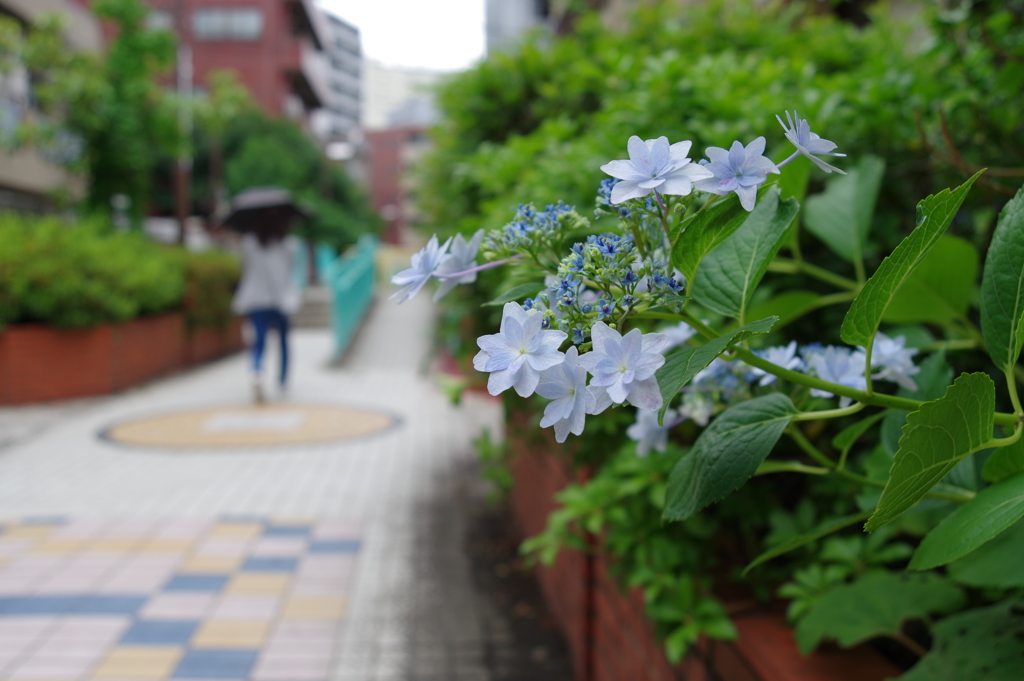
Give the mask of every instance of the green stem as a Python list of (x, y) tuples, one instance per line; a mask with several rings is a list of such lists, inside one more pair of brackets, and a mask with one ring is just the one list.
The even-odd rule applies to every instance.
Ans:
[(836, 463), (821, 451), (807, 438), (799, 427), (791, 424), (785, 431), (796, 443), (804, 452), (831, 471), (836, 470)]
[[(868, 394), (867, 392), (825, 381), (818, 378), (780, 367), (740, 348), (733, 348), (736, 355), (748, 364), (796, 384), (829, 392), (871, 405), (908, 411), (915, 411), (922, 405), (922, 401), (879, 393)], [(998, 412), (994, 415), (996, 424), (1014, 426), (1022, 421), (1017, 415)]]
[(854, 255), (853, 261), (856, 279), (859, 285), (862, 286), (866, 280), (866, 274), (863, 260), (863, 256), (859, 245), (858, 244), (857, 251)]
[(1024, 414), (1018, 394), (1015, 377), (1014, 373), (1012, 369), (1008, 369), (1004, 373), (1012, 405), (1014, 409), (1014, 413), (1019, 416)]
[[(832, 472), (848, 480), (864, 485), (883, 488), (887, 485), (885, 481), (877, 480), (853, 473), (847, 470), (841, 470), (804, 435), (798, 426), (792, 425), (786, 429), (786, 433), (792, 438), (803, 451), (820, 463), (826, 466)], [(938, 499), (958, 503), (964, 503), (973, 498), (974, 494), (966, 490), (944, 492), (932, 490), (925, 494), (926, 498)]]
[[(879, 393), (872, 393), (825, 381), (819, 378), (784, 368), (774, 364), (743, 348), (733, 347), (735, 354), (746, 363), (796, 384), (825, 391), (870, 405), (907, 411), (915, 411), (925, 402), (917, 400)], [(688, 312), (680, 314), (644, 312), (642, 316), (654, 318), (685, 321), (699, 333), (709, 339), (718, 338), (719, 334)], [(994, 416), (994, 422), (999, 425), (1016, 427), (1024, 418), (1015, 414), (996, 412)]]
[(867, 406), (865, 403), (858, 402), (848, 407), (828, 410), (802, 412), (793, 417), (791, 421), (803, 421), (827, 419), (841, 417), (857, 413)]
[(1004, 438), (993, 438), (978, 447), (974, 451), (978, 451), (989, 448), (995, 448), (1008, 446), (1014, 444), (1019, 441), (1024, 430), (1020, 424), (1015, 428), (1013, 434)]
[(857, 282), (802, 260), (798, 261), (782, 258), (777, 258), (769, 264), (769, 271), (788, 273), (803, 273), (841, 288), (857, 291), (861, 285)]
[(871, 371), (872, 369), (872, 358), (873, 346), (875, 338), (875, 334), (873, 334), (865, 349), (866, 358), (865, 363), (866, 392), (869, 394), (874, 394)]
[(754, 476), (783, 472), (797, 472), (814, 475), (826, 475), (830, 473), (832, 469), (826, 468), (809, 466), (796, 461), (764, 461), (755, 471)]

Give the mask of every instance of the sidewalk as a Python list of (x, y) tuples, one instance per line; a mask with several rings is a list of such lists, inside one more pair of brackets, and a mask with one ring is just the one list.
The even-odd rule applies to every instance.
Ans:
[[(475, 484), (473, 476), (458, 475), (475, 457), (470, 442), (485, 428), (501, 432), (501, 407), (491, 399), (469, 396), (458, 409), (450, 404), (423, 371), (429, 348), (433, 308), (425, 295), (399, 306), (380, 299), (341, 367), (327, 368), (332, 343), (328, 331), (298, 330), (293, 339), (294, 374), (288, 404), (338, 405), (386, 413), (398, 422), (388, 430), (349, 441), (237, 449), (172, 449), (131, 447), (97, 437), (112, 425), (139, 417), (210, 406), (248, 403), (246, 359), (239, 356), (113, 397), (68, 407), (0, 410), (0, 482), (0, 679), (246, 679), (292, 681), (433, 679), (451, 681), (489, 678), (482, 657), (505, 635), (471, 592), (423, 582), (418, 565), (423, 552), (424, 508), (452, 495), (452, 484)], [(469, 570), (456, 553), (445, 565), (449, 584)], [(424, 603), (436, 614), (437, 627), (423, 626)]]

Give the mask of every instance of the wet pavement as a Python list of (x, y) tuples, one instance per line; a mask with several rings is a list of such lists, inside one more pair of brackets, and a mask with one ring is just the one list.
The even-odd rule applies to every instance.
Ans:
[[(456, 408), (445, 397), (426, 372), (433, 308), (424, 296), (398, 307), (379, 301), (342, 364), (331, 368), (331, 338), (326, 330), (299, 330), (293, 338), (294, 380), (287, 398), (268, 405), (279, 413), (251, 414), (245, 359), (240, 355), (115, 396), (63, 405), (0, 409), (0, 679), (99, 680), (218, 679), (268, 681), (569, 679), (560, 643), (544, 617), (529, 577), (515, 568), (515, 543), (502, 516), (487, 509), (471, 442), (484, 428), (500, 436), (503, 416), (498, 402), (471, 394)], [(105, 438), (119, 425), (204, 409), (212, 415), (189, 421), (192, 430), (217, 436), (185, 445), (160, 444), (160, 431), (149, 430), (149, 441)], [(325, 408), (386, 416), (388, 427), (335, 433), (313, 411)], [(252, 438), (252, 429), (267, 432), (271, 445)], [(317, 438), (303, 438), (304, 428), (317, 432)]]

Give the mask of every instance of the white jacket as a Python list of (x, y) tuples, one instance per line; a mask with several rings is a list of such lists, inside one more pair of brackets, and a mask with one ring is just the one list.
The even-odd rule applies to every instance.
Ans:
[(242, 315), (261, 309), (276, 309), (288, 315), (296, 313), (301, 305), (301, 292), (293, 280), (293, 269), (300, 243), (296, 238), (291, 236), (279, 241), (270, 241), (265, 248), (253, 234), (244, 234), (241, 239), (241, 249), (243, 264), (243, 272), (240, 284), (235, 294), (232, 306), (236, 313)]

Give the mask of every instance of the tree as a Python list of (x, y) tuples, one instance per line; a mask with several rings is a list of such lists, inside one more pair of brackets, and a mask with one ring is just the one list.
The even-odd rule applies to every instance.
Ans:
[(207, 135), (209, 144), (209, 167), (210, 189), (214, 215), (220, 217), (226, 213), (229, 206), (229, 201), (224, 181), (224, 138), (227, 128), (241, 116), (254, 110), (254, 103), (248, 89), (238, 82), (237, 75), (233, 70), (219, 70), (208, 73), (209, 94), (206, 98), (198, 99), (195, 104), (196, 121)]
[(131, 199), (131, 215), (136, 223), (143, 217), (150, 198), (153, 171), (160, 152), (177, 156), (186, 142), (178, 127), (177, 115), (179, 103), (176, 97), (159, 86), (157, 78), (174, 64), (176, 39), (171, 32), (147, 30), (144, 22), (149, 9), (137, 0), (99, 0), (91, 6), (95, 15), (116, 25), (116, 36), (103, 56), (68, 50), (61, 35), (61, 19), (51, 16), (28, 32), (21, 49), (22, 59), (33, 75), (35, 97), (44, 116), (27, 130), (28, 139), (37, 143), (74, 147), (63, 158), (67, 166), (85, 174), (88, 182), (87, 207), (99, 211), (109, 211), (111, 197), (122, 193)]
[(365, 197), (341, 167), (328, 161), (319, 148), (296, 124), (283, 119), (268, 119), (256, 110), (237, 118), (227, 130), (224, 138), (225, 178), (227, 187), (233, 195), (250, 187), (273, 185), (287, 189), (302, 203), (311, 208), (315, 216), (299, 227), (297, 233), (312, 241), (323, 241), (339, 249), (354, 243), (360, 234), (378, 231), (380, 223)]

